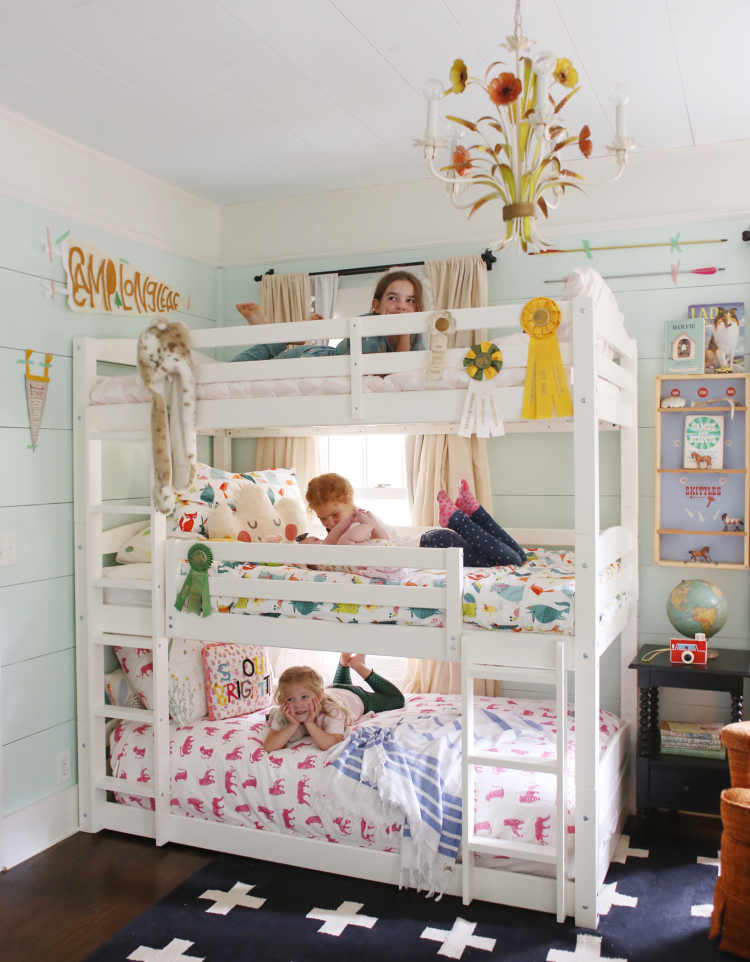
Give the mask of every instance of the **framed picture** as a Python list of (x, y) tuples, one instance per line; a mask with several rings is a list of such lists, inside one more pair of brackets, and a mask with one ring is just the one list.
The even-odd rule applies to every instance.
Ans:
[(683, 448), (684, 452), (683, 467), (687, 468), (707, 470), (719, 470), (723, 468), (724, 441), (724, 415), (703, 414), (687, 415), (684, 424), (684, 439)]
[(705, 322), (703, 317), (697, 316), (693, 318), (679, 320), (667, 321), (665, 325), (665, 356), (664, 369), (665, 373), (679, 373), (683, 374), (704, 373), (704, 354)]

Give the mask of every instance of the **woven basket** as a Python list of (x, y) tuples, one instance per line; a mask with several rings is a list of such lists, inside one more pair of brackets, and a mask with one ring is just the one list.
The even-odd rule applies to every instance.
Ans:
[(722, 729), (720, 735), (722, 743), (727, 749), (729, 762), (731, 785), (734, 788), (750, 788), (750, 722), (738, 722), (726, 726)]
[(720, 949), (750, 959), (750, 789), (730, 788), (721, 792), (721, 813), (723, 828), (721, 843), (721, 868), (714, 894), (714, 903), (709, 938), (721, 936)]

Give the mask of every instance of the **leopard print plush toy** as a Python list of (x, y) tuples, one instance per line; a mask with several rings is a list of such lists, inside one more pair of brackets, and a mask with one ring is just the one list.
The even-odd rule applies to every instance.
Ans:
[(175, 505), (175, 490), (183, 490), (194, 478), (196, 466), (196, 438), (195, 434), (196, 390), (195, 372), (191, 353), (189, 329), (183, 323), (159, 317), (139, 335), (137, 351), (138, 372), (152, 396), (151, 426), (154, 472), (155, 477), (153, 499), (158, 510), (165, 514), (171, 513)]

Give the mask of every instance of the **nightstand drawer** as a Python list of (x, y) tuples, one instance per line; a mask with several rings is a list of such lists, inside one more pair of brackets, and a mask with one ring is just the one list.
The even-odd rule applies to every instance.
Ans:
[(652, 763), (649, 774), (649, 804), (659, 807), (716, 814), (720, 812), (720, 795), (722, 790), (730, 786), (729, 769), (713, 771), (690, 769), (688, 764), (684, 768), (662, 767)]

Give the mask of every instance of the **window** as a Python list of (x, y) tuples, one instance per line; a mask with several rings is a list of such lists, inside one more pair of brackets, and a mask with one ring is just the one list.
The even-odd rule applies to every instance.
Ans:
[(318, 438), (321, 472), (335, 472), (347, 478), (354, 487), (356, 505), (371, 511), (388, 525), (409, 526), (411, 522), (407, 491), (404, 436), (392, 434), (358, 435), (348, 434), (325, 436)]

